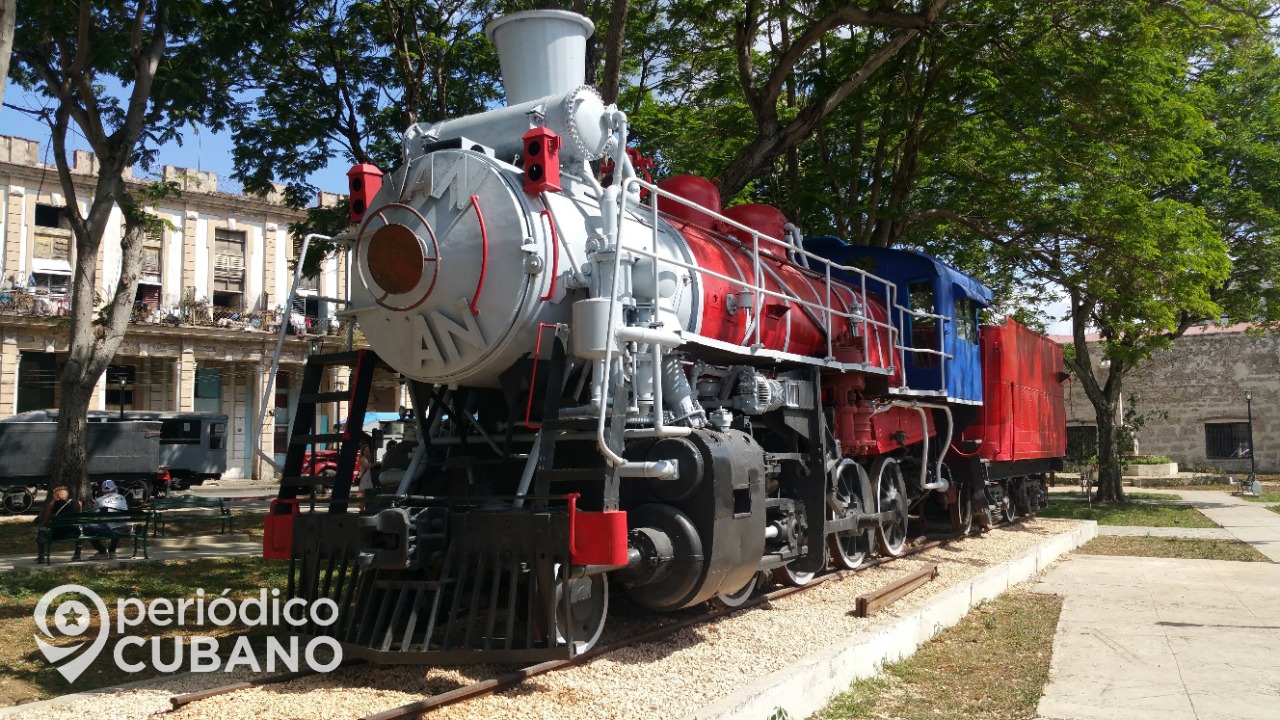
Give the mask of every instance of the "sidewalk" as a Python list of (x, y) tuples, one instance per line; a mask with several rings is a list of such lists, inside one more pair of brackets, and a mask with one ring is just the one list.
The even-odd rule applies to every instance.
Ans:
[(1274, 669), (1280, 657), (1280, 564), (1073, 555), (1047, 574), (1033, 590), (1065, 597), (1053, 650), (1049, 684), (1036, 710), (1044, 720), (1273, 720), (1280, 705), (1280, 689)]
[(1191, 491), (1176, 492), (1182, 499), (1230, 532), (1238, 539), (1251, 545), (1274, 562), (1280, 562), (1280, 515), (1261, 505), (1227, 493), (1211, 493)]
[[(162, 538), (149, 542), (149, 560), (186, 560), (261, 555), (263, 546), (261, 539), (243, 536), (214, 535), (168, 538)], [(117, 560), (94, 561), (86, 560), (71, 562), (72, 546), (65, 544), (55, 546), (52, 564), (46, 565), (35, 561), (34, 541), (30, 555), (0, 556), (0, 572), (43, 569), (54, 570), (76, 567), (110, 566), (118, 564), (143, 561), (142, 555), (131, 559), (132, 545), (127, 550), (122, 542)], [(94, 553), (93, 549), (86, 543), (81, 557), (88, 558)]]
[[(1228, 493), (1178, 492), (1182, 499), (1224, 527), (1214, 533), (1247, 542), (1271, 559), (1273, 563), (1073, 555), (1046, 575), (1034, 591), (1061, 595), (1065, 599), (1054, 644), (1049, 684), (1038, 706), (1038, 717), (1050, 720), (1271, 720), (1280, 706), (1280, 686), (1273, 669), (1280, 661), (1280, 544), (1280, 515)], [(1105, 528), (1113, 534), (1148, 534), (1198, 536), (1205, 530), (1170, 528)]]

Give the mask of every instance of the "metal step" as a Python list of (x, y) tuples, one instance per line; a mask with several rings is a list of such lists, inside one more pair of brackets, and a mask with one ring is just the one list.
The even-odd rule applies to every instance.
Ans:
[(350, 399), (350, 394), (347, 390), (300, 394), (298, 404), (307, 403), (311, 404), (338, 401), (346, 401)]
[(362, 351), (357, 350), (343, 352), (308, 356), (308, 362), (315, 364), (328, 366), (341, 365), (354, 365), (359, 358)]
[(341, 442), (347, 439), (344, 433), (327, 433), (329, 434), (306, 435), (290, 437), (290, 445), (310, 445), (318, 443), (334, 443)]

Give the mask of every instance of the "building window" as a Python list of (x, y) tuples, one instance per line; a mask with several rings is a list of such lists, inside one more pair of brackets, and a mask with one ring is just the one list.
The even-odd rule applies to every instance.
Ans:
[(1249, 457), (1249, 424), (1245, 422), (1233, 422), (1229, 423), (1205, 423), (1205, 443), (1207, 459), (1232, 459)]
[(46, 228), (56, 228), (69, 229), (69, 223), (66, 218), (65, 213), (65, 207), (37, 203), (35, 207), (34, 223), (37, 227)]
[(136, 367), (131, 365), (109, 365), (103, 379), (106, 386), (105, 403), (108, 409), (124, 406), (132, 406), (134, 402), (134, 393), (136, 374)]
[(55, 407), (55, 389), (57, 382), (58, 368), (54, 354), (38, 352), (21, 352), (18, 365), (17, 399), (16, 408), (17, 412), (46, 409)]
[(221, 395), (221, 373), (219, 368), (200, 368), (196, 370), (195, 389), (195, 399), (219, 399)]
[(163, 231), (159, 230), (150, 230), (145, 235), (141, 254), (140, 275), (139, 282), (143, 284), (162, 285)]
[(139, 284), (136, 292), (135, 303), (135, 310), (141, 312), (156, 310), (160, 307), (161, 293), (161, 286), (150, 284)]
[(33, 271), (29, 277), (28, 288), (31, 292), (42, 293), (61, 296), (66, 295), (69, 290), (70, 275), (60, 273), (49, 273)]
[(1079, 463), (1086, 463), (1097, 457), (1097, 429), (1095, 425), (1078, 425), (1066, 427), (1067, 436), (1066, 457), (1069, 461)]
[(239, 298), (220, 305), (218, 299), (220, 292), (224, 300), (228, 300), (228, 295), (244, 293), (245, 259), (245, 232), (217, 228), (215, 232), (214, 263), (214, 304), (224, 307), (239, 307)]
[(242, 301), (243, 297), (240, 292), (214, 291), (211, 304), (215, 307), (239, 311), (244, 309)]

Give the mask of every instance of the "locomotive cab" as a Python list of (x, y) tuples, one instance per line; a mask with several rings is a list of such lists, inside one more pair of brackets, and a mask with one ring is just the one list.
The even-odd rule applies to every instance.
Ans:
[[(893, 282), (895, 298), (880, 298), (891, 306), (903, 330), (903, 344), (910, 347), (903, 353), (906, 382), (911, 394), (936, 396), (950, 403), (980, 405), (983, 399), (977, 313), (991, 304), (992, 293), (975, 279), (929, 256), (913, 251), (850, 245), (837, 237), (825, 236), (805, 240), (806, 248), (841, 264), (857, 266)], [(877, 295), (875, 287), (868, 290)]]

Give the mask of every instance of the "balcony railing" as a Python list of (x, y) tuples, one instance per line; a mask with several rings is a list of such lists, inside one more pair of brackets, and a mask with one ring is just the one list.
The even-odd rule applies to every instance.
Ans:
[[(289, 334), (313, 336), (345, 336), (350, 319), (333, 317), (320, 318), (297, 312), (287, 313), (282, 310), (246, 311), (197, 302), (184, 303), (177, 307), (153, 307), (140, 303), (135, 306), (130, 319), (130, 324), (196, 328), (217, 328), (250, 332), (275, 333), (279, 331), (280, 323), (287, 318)], [(69, 296), (22, 290), (2, 290), (0, 294), (0, 317), (64, 317), (69, 314), (71, 301)]]

